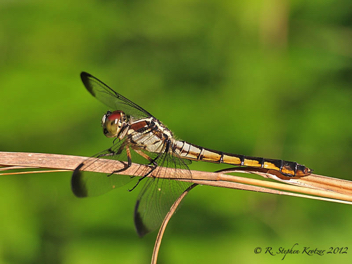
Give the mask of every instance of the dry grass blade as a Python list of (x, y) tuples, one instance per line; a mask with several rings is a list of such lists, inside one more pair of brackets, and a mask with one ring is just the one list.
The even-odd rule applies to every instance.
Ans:
[(163, 222), (159, 230), (155, 243), (152, 256), (151, 264), (156, 264), (157, 262), (158, 253), (160, 248), (161, 243), (163, 236), (164, 233), (168, 223), (172, 216), (175, 212), (183, 199), (193, 188), (197, 186), (197, 184), (193, 184), (183, 192), (181, 196), (176, 200), (170, 209), (168, 213), (165, 217)]
[[(251, 168), (247, 169), (243, 168), (231, 169), (225, 171), (228, 172), (253, 173), (263, 177), (273, 179), (284, 183), (284, 184), (276, 182), (264, 181), (223, 174), (219, 174), (219, 180), (227, 182), (234, 182), (266, 187), (268, 188), (293, 192), (293, 193), (288, 194), (299, 197), (303, 197), (302, 195), (298, 195), (294, 193), (303, 193), (310, 196), (303, 196), (307, 198), (347, 204), (352, 204), (352, 182), (350, 181), (320, 175), (312, 174), (308, 176), (300, 178), (289, 178), (283, 179), (269, 173), (255, 171)], [(276, 193), (281, 194), (288, 195), (286, 191), (285, 193)]]
[[(16, 175), (29, 174), (45, 173), (58, 172), (62, 172), (69, 171), (71, 170), (61, 169), (53, 169), (47, 170), (39, 169), (35, 167), (17, 166), (2, 166), (4, 167), (0, 167), (0, 171), (6, 171), (6, 172), (0, 173), (0, 176)], [(9, 171), (15, 171), (13, 172), (8, 172)], [(38, 170), (33, 170), (33, 169), (37, 169)]]
[[(218, 173), (198, 171), (192, 171), (192, 179), (176, 179), (190, 182), (198, 184), (221, 187), (261, 192), (301, 197), (341, 203), (351, 204), (352, 200), (352, 182), (350, 181), (313, 174), (302, 178), (294, 179), (294, 178), (284, 180), (272, 174), (265, 171), (256, 170), (249, 168), (236, 168), (229, 170), (225, 172), (247, 173), (252, 173), (257, 174), (265, 178), (270, 178), (283, 183), (260, 180)], [(60, 171), (74, 170), (78, 165), (86, 159), (86, 157), (50, 154), (11, 152), (0, 152), (0, 166), (20, 168), (48, 168)], [(90, 167), (89, 170), (104, 173), (108, 173), (112, 170), (119, 170), (125, 166), (122, 162), (111, 160), (97, 159), (96, 167)], [(121, 173), (125, 175), (144, 176), (135, 174), (136, 171), (142, 171), (137, 169), (141, 164), (133, 164), (130, 168)], [(175, 172), (173, 169), (165, 169), (166, 173), (163, 175), (149, 175), (155, 177), (162, 177), (172, 179)], [(30, 173), (37, 173), (37, 171), (31, 171)], [(0, 173), (0, 175), (9, 175), (4, 173)]]

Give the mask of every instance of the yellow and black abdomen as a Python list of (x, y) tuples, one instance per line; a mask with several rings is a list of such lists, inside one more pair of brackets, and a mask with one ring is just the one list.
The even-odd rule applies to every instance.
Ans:
[(291, 177), (297, 177), (306, 176), (311, 174), (312, 170), (296, 162), (287, 161), (275, 159), (269, 159), (258, 157), (253, 157), (241, 155), (226, 153), (218, 151), (208, 149), (182, 141), (177, 141), (174, 145), (173, 150), (182, 158), (193, 160), (234, 165), (241, 166), (246, 166), (254, 168), (273, 170), (277, 171), (286, 176)]

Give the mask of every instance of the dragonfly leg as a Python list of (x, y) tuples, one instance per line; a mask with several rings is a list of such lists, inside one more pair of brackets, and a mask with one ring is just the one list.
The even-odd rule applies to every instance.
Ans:
[(158, 158), (158, 156), (154, 159), (153, 159), (145, 153), (139, 149), (135, 148), (133, 148), (134, 151), (141, 156), (150, 162), (150, 164), (156, 165), (158, 164), (154, 161)]
[[(136, 151), (135, 152), (149, 161), (150, 161), (150, 165), (152, 164), (154, 166), (149, 166), (151, 167), (151, 170), (139, 179), (135, 186), (131, 189), (128, 191), (131, 191), (135, 189), (141, 181), (152, 173), (158, 166), (157, 159), (159, 159), (162, 154), (160, 153), (153, 159), (145, 153), (139, 149), (135, 148), (132, 148)], [(168, 140), (165, 148), (165, 152), (168, 152), (170, 144), (170, 140), (169, 142)]]
[(115, 156), (121, 154), (124, 148), (128, 148), (126, 146), (127, 144), (128, 143), (124, 142), (117, 151), (112, 150), (112, 148), (110, 148), (103, 152), (103, 153), (96, 156), (98, 158), (111, 156)]
[[(132, 165), (131, 152), (129, 147), (126, 147), (127, 162), (127, 166), (124, 167), (124, 168), (114, 171), (108, 175), (108, 177), (112, 175), (113, 174), (125, 171), (126, 170)], [(121, 152), (120, 150), (119, 152)]]
[(150, 165), (153, 164), (153, 166), (151, 166), (151, 170), (140, 178), (134, 186), (129, 190), (130, 192), (134, 190), (142, 180), (152, 173), (157, 167), (158, 165), (156, 161), (159, 157), (159, 156), (153, 159), (145, 153), (142, 151), (136, 148), (133, 148), (135, 152), (141, 156), (149, 161), (150, 161)]
[(133, 191), (139, 184), (142, 180), (152, 173), (157, 167), (157, 166), (153, 167), (152, 166), (151, 170), (140, 178), (138, 180), (136, 184), (130, 189), (129, 188), (129, 192)]

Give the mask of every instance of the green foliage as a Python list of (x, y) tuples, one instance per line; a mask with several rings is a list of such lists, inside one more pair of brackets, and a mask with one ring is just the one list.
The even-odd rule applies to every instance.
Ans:
[[(32, 1), (1, 1), (0, 6), (0, 114), (0, 149), (4, 151), (46, 152), (90, 156), (110, 146), (111, 140), (104, 138), (100, 126), (101, 117), (107, 109), (87, 93), (79, 78), (80, 71), (87, 71), (102, 80), (123, 95), (145, 108), (162, 121), (179, 137), (198, 145), (233, 153), (297, 161), (314, 169), (316, 173), (351, 180), (352, 162), (352, 48), (351, 0), (327, 1), (190, 1), (44, 1)], [(128, 193), (127, 187), (96, 198), (78, 200), (70, 191), (70, 173), (0, 177), (0, 263), (149, 263), (155, 233), (141, 240), (135, 234), (132, 218), (133, 208), (138, 190)], [(281, 262), (281, 257), (252, 253), (256, 247), (290, 248), (296, 244), (324, 249), (349, 246), (352, 216), (350, 206), (321, 202), (197, 186), (186, 199), (183, 206), (172, 220), (161, 248), (160, 263), (241, 263), (253, 260), (257, 263)], [(288, 255), (284, 263), (329, 263), (337, 259), (345, 263), (352, 258), (349, 254), (316, 256)], [(190, 169), (217, 170), (217, 165), (196, 163)]]

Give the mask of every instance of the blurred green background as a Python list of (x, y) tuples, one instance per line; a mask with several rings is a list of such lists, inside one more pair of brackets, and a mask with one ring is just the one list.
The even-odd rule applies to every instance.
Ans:
[[(0, 150), (5, 151), (18, 151), (80, 155), (90, 156), (110, 146), (111, 140), (104, 137), (100, 125), (101, 117), (108, 109), (86, 92), (78, 76), (82, 70), (91, 73), (162, 120), (178, 137), (198, 145), (233, 153), (291, 160), (307, 165), (319, 174), (352, 180), (352, 1), (284, 1), (277, 0), (255, 1), (179, 1), (66, 1), (2, 1), (0, 5)], [(0, 263), (83, 263), (149, 263), (156, 232), (141, 239), (135, 233), (132, 216), (138, 190), (129, 193), (125, 187), (96, 198), (78, 199), (70, 191), (71, 172), (33, 175), (0, 177)], [(352, 206), (295, 198), (208, 187), (197, 187), (188, 196), (168, 227), (161, 248), (160, 263), (282, 263), (282, 255), (254, 254), (255, 247), (290, 248), (298, 242), (297, 250), (305, 247), (327, 249), (331, 247), (352, 247)], [(352, 259), (352, 252), (319, 256), (287, 255), (284, 263), (349, 263)], [(220, 167), (214, 164), (194, 163), (190, 169), (215, 171)]]

